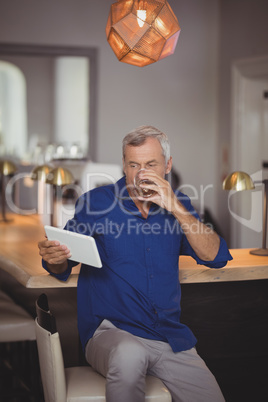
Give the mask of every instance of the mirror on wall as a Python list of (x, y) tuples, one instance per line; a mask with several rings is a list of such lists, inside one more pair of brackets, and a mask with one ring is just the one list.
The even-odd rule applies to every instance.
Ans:
[(97, 52), (96, 48), (19, 45), (5, 44), (0, 44), (0, 157), (7, 156), (34, 164), (48, 162), (54, 159), (74, 159), (89, 158), (94, 159), (96, 152), (96, 94), (97, 72)]

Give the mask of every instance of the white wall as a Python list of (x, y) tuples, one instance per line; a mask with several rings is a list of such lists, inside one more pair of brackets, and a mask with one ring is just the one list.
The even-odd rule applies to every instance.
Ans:
[[(214, 191), (209, 190), (205, 201), (217, 218), (228, 239), (230, 215), (227, 206), (227, 195), (221, 189), (221, 176), (223, 168), (222, 149), (229, 145), (231, 128), (230, 116), (231, 106), (231, 66), (235, 60), (268, 54), (268, 27), (267, 20), (268, 0), (170, 0), (170, 4), (177, 16), (182, 29), (175, 54), (155, 64), (142, 68), (135, 67), (118, 62), (106, 40), (105, 28), (110, 6), (116, 0), (0, 0), (0, 41), (11, 43), (82, 46), (96, 46), (99, 50), (99, 71), (98, 84), (99, 88), (97, 126), (98, 142), (98, 150), (95, 160), (101, 162), (118, 162), (121, 158), (121, 140), (125, 133), (140, 124), (153, 124), (165, 131), (170, 137), (173, 149), (174, 165), (181, 174), (183, 183), (190, 183), (196, 186), (214, 184)], [(225, 160), (225, 170), (229, 167)]]
[[(98, 158), (102, 161), (106, 160), (110, 162), (118, 161), (121, 157), (120, 141), (124, 134), (139, 125), (146, 124), (152, 124), (166, 132), (171, 141), (174, 166), (180, 172), (183, 183), (192, 184), (199, 190), (201, 184), (214, 184), (215, 178), (215, 151), (217, 136), (217, 44), (218, 0), (169, 1), (181, 25), (181, 32), (175, 54), (159, 62), (143, 68), (133, 66), (118, 62), (112, 51), (106, 44), (106, 38), (104, 37), (100, 57), (100, 103), (103, 113), (99, 120), (99, 132), (100, 136)], [(212, 191), (208, 194), (207, 203), (215, 210), (215, 195)], [(104, 26), (107, 18), (103, 18)]]
[[(169, 0), (170, 4), (177, 16), (182, 29), (175, 54), (155, 64), (142, 68), (120, 63), (116, 58), (106, 40), (105, 29), (110, 6), (116, 0), (12, 0), (6, 1), (0, 0), (0, 34), (1, 42), (33, 44), (84, 46), (95, 46), (99, 48), (98, 105), (97, 127), (98, 141), (98, 149), (95, 161), (115, 164), (121, 161), (121, 141), (124, 135), (138, 125), (152, 124), (166, 132), (171, 140), (174, 165), (179, 172), (183, 183), (194, 185), (199, 190), (201, 185), (205, 186), (210, 184), (216, 186), (218, 167), (217, 151), (218, 137), (218, 50), (219, 0)], [(217, 216), (216, 192), (210, 189), (206, 194), (205, 203), (211, 210), (213, 214)]]
[[(220, 75), (219, 120), (219, 140), (218, 157), (220, 169), (222, 165), (222, 159), (221, 150), (224, 145), (231, 142), (231, 76), (232, 66), (239, 60), (258, 58), (264, 56), (268, 56), (268, 25), (267, 21), (268, 9), (268, 0), (221, 0), (220, 5), (220, 13), (221, 17), (220, 30), (220, 42), (219, 46), (220, 64), (219, 77)], [(227, 207), (228, 203), (227, 201), (228, 193), (221, 191), (219, 186), (218, 197), (218, 217), (227, 238), (230, 228), (230, 213)], [(230, 169), (235, 166), (231, 166), (231, 149), (229, 155), (229, 165)], [(220, 186), (221, 172), (219, 170), (219, 180), (217, 180)]]

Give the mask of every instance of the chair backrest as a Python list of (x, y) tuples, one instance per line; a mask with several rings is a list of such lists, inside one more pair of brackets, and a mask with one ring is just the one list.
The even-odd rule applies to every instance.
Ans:
[(36, 336), (41, 374), (45, 400), (47, 402), (66, 402), (66, 382), (63, 358), (59, 334), (57, 331), (55, 318), (52, 314), (49, 309), (47, 297), (45, 294), (41, 294), (36, 301), (36, 312), (37, 316), (35, 321), (36, 329)]

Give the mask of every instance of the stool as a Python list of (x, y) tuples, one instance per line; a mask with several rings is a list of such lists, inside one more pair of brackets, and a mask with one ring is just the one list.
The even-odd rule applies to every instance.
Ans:
[[(60, 402), (64, 401), (69, 402), (73, 401), (80, 402), (106, 402), (105, 389), (106, 382), (105, 378), (98, 373), (92, 368), (88, 366), (81, 366), (64, 368), (63, 356), (59, 334), (56, 327), (56, 319), (50, 310), (46, 294), (41, 294), (36, 301), (36, 310), (37, 316), (36, 321), (36, 326), (37, 344), (39, 356), (41, 376), (44, 390), (45, 402)], [(146, 390), (145, 401), (158, 402), (171, 402), (171, 395), (160, 379), (152, 376), (146, 376)]]
[[(34, 394), (38, 394), (39, 372), (39, 367), (36, 343), (35, 324), (33, 317), (25, 310), (20, 306), (14, 302), (12, 298), (7, 295), (4, 291), (0, 290), (0, 342), (4, 345), (6, 353), (9, 354), (9, 364), (15, 371), (16, 375), (18, 370), (25, 375), (29, 374), (29, 385)], [(30, 371), (28, 374), (29, 368), (30, 366)]]

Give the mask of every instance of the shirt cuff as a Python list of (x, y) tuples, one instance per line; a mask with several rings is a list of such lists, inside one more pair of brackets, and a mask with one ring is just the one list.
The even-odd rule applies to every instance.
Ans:
[(232, 260), (233, 258), (229, 251), (226, 243), (224, 239), (220, 237), (220, 244), (218, 252), (214, 260), (212, 261), (204, 261), (197, 257), (196, 260), (198, 265), (199, 264), (204, 265), (210, 268), (221, 268), (225, 266), (229, 260)]
[(58, 279), (62, 281), (67, 281), (71, 273), (73, 265), (77, 265), (77, 263), (73, 263), (75, 262), (68, 260), (67, 259), (68, 265), (67, 269), (63, 272), (58, 274), (50, 271), (47, 266), (47, 264), (42, 258), (42, 266), (49, 274)]

